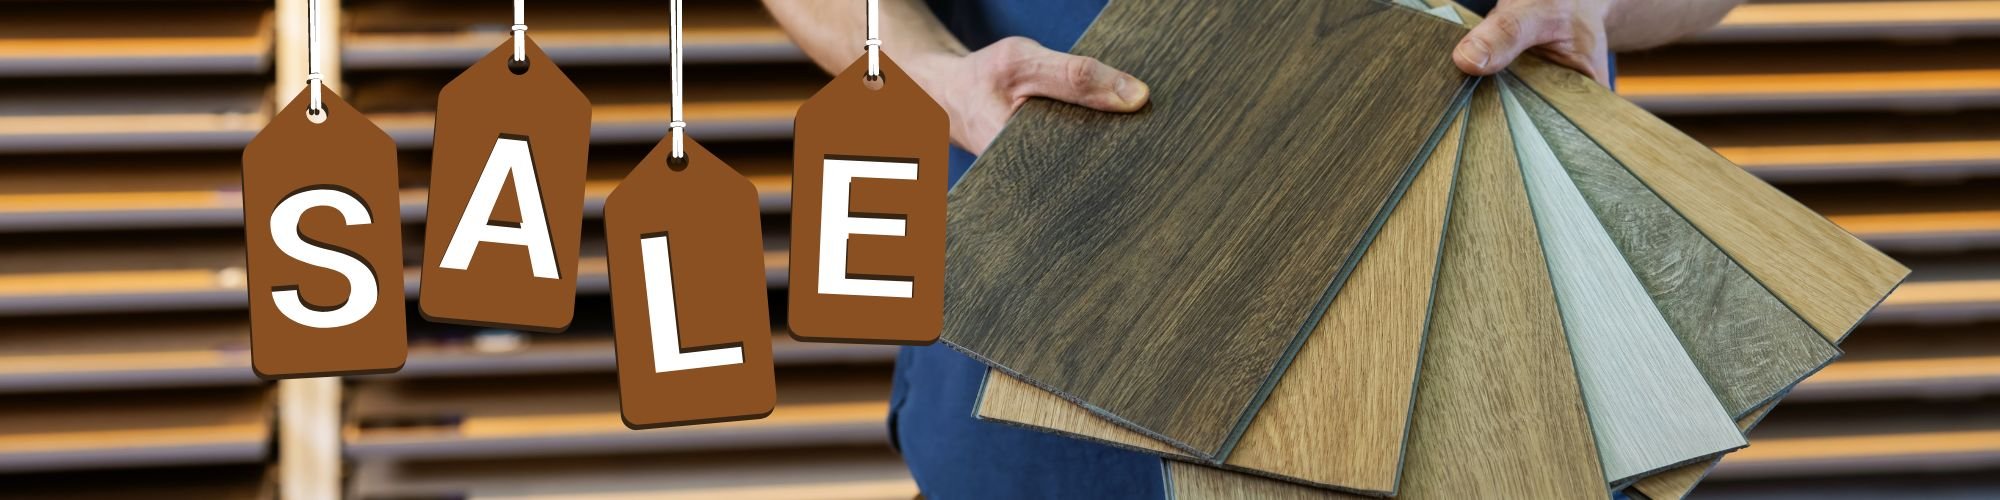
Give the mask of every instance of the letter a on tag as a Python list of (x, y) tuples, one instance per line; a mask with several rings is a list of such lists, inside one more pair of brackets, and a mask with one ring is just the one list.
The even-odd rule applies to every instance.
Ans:
[(824, 342), (926, 344), (937, 340), (942, 323), (942, 280), (944, 275), (945, 207), (949, 124), (946, 113), (884, 53), (880, 88), (865, 81), (866, 57), (850, 66), (802, 106), (796, 118), (788, 321), (794, 335), (801, 340)]
[(693, 141), (688, 139), (685, 164), (669, 165), (672, 136), (668, 136), (618, 186), (606, 200), (605, 213), (622, 415), (633, 429), (757, 418), (770, 414), (776, 401), (758, 198), (753, 184)]
[(571, 322), (575, 300), (591, 109), (588, 100), (530, 39), (525, 64), (511, 63), (512, 43), (501, 45), (446, 85), (439, 97), (419, 299), (425, 318), (448, 323), (502, 326), (541, 331), (560, 331)]
[(276, 378), (391, 372), (403, 366), (407, 351), (397, 153), (393, 140), (329, 89), (324, 91), (325, 122), (312, 124), (307, 115), (310, 88), (296, 97), (253, 139), (244, 152), (243, 185), (253, 368), (261, 377)]

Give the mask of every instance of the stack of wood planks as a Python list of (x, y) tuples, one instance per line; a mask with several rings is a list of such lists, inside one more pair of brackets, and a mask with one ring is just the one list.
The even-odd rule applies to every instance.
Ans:
[[(0, 493), (5, 498), (274, 498), (284, 450), (301, 447), (276, 431), (289, 423), (333, 420), (344, 449), (336, 482), (350, 498), (583, 497), (911, 498), (917, 489), (884, 436), (892, 348), (791, 343), (773, 317), (781, 408), (767, 420), (637, 433), (618, 426), (602, 248), (586, 248), (577, 326), (561, 335), (453, 327), (412, 320), (410, 362), (399, 374), (346, 379), (340, 405), (286, 409), (249, 367), (241, 251), (240, 149), (303, 80), (286, 67), (303, 67), (299, 0), (13, 1), (0, 18)], [(2000, 174), (2000, 3), (1992, 0), (1753, 0), (1715, 29), (1665, 49), (1620, 56), (1620, 94), (1915, 271), (1853, 333), (1837, 338), (1842, 356), (1797, 385), (1748, 435), (1749, 447), (1729, 454), (1693, 490), (1692, 498), (1947, 496), (1986, 497), (2000, 490), (2000, 340), (1992, 337), (2000, 313)], [(721, 0), (688, 5), (689, 111), (702, 142), (757, 183), (769, 230), (766, 264), (775, 311), (782, 311), (792, 111), (826, 80), (752, 0)], [(339, 56), (327, 59), (335, 85), (402, 145), (404, 223), (422, 231), (432, 102), (440, 84), (507, 36), (507, 8), (443, 0), (321, 0), (337, 12)], [(660, 1), (584, 0), (528, 6), (535, 37), (597, 105), (587, 229), (613, 183), (666, 131), (666, 5)], [(1468, 218), (1532, 223), (1534, 208), (1455, 186), (1502, 170), (1444, 158), (1518, 139), (1464, 122), (1510, 120), (1473, 92), (1457, 117), (1432, 121), (1436, 141), (1370, 245), (1410, 259), (1360, 259), (1346, 276), (1346, 291), (1435, 273), (1438, 294), (1419, 293), (1425, 307), (1443, 307), (1446, 278), (1504, 276), (1498, 259), (1533, 265), (1519, 252), (1478, 256), (1496, 269), (1431, 268)], [(1361, 404), (1251, 418), (1222, 470), (1186, 450), (1076, 408), (1033, 417), (1070, 419), (1046, 426), (1179, 456), (1162, 463), (1180, 497), (1328, 495), (1328, 489), (1238, 471), (1288, 468), (1380, 477), (1382, 465), (1324, 460), (1331, 452), (1269, 445), (1305, 422), (1345, 421), (1339, 434), (1384, 439), (1399, 450), (1402, 494), (1418, 493), (1427, 400), (1421, 383), (1403, 395), (1417, 409), (1408, 440), (1373, 425), (1403, 411)], [(1366, 304), (1331, 302), (1261, 406), (1296, 406), (1370, 366), (1417, 371), (1546, 351), (1546, 345), (1482, 344), (1395, 293)], [(1546, 333), (1563, 320), (1554, 280), (1539, 310), (1454, 295), (1456, 303), (1521, 316), (1506, 331)], [(1492, 460), (1602, 468), (1595, 455), (1524, 449)], [(1048, 408), (1046, 391), (1018, 390), (1014, 406), (995, 388), (1015, 378), (993, 375), (985, 410)], [(1519, 89), (1546, 90), (1523, 74), (1515, 99), (1552, 150), (1568, 145)], [(1682, 482), (1640, 479), (1625, 493), (1676, 499), (1708, 468), (1697, 465)], [(1567, 408), (1568, 443), (1594, 442), (1587, 408)], [(1498, 390), (1541, 390), (1480, 373), (1456, 383)], [(1515, 207), (1460, 217), (1455, 207), (1478, 200)], [(1343, 325), (1345, 309), (1369, 309), (1386, 322)], [(1546, 436), (1491, 435), (1487, 443), (1545, 441)], [(1426, 177), (1433, 164), (1456, 164), (1454, 175)], [(1517, 198), (1532, 196), (1516, 158)], [(1522, 234), (1491, 233), (1526, 250)], [(1422, 339), (1381, 332), (1427, 330)]]

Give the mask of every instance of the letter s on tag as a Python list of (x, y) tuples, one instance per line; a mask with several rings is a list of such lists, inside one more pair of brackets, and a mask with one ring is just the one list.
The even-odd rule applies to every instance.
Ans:
[(303, 91), (244, 149), (243, 188), (253, 369), (263, 378), (283, 378), (392, 372), (403, 366), (407, 351), (397, 157), (394, 141), (329, 89), (323, 94), (328, 119), (316, 124), (306, 118), (309, 98)]

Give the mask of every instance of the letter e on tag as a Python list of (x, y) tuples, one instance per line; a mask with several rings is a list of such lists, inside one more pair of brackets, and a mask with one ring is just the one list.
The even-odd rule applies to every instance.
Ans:
[(804, 341), (927, 345), (937, 339), (942, 323), (945, 232), (944, 220), (949, 136), (948, 115), (884, 53), (880, 61), (883, 80), (878, 87), (866, 81), (867, 59), (858, 60), (803, 105), (796, 118), (788, 316), (793, 335)]
[(419, 298), (423, 316), (433, 321), (557, 332), (568, 327), (574, 312), (591, 112), (589, 101), (530, 39), (525, 70), (517, 74), (510, 66), (512, 43), (503, 43), (445, 86), (439, 96)]
[(393, 140), (328, 88), (323, 93), (326, 121), (316, 124), (307, 118), (310, 88), (294, 98), (246, 147), (243, 158), (243, 188), (253, 369), (262, 378), (283, 378), (391, 372), (401, 368), (407, 356), (407, 347), (397, 153)]
[(668, 162), (672, 146), (669, 135), (608, 196), (604, 215), (608, 248), (621, 409), (626, 424), (633, 429), (759, 418), (772, 412), (776, 395), (758, 196), (753, 184), (692, 140), (686, 142), (687, 161), (677, 169)]

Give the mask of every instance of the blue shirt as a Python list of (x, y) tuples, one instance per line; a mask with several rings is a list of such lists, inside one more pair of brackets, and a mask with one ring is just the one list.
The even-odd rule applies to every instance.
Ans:
[[(902, 348), (897, 359), (889, 420), (892, 438), (926, 497), (949, 500), (968, 498), (1028, 499), (1073, 498), (1166, 498), (1161, 459), (1151, 455), (974, 418), (974, 404), (986, 373), (986, 367), (940, 343), (931, 346)], [(1105, 6), (1107, 0), (927, 0), (935, 14), (965, 46), (976, 49), (1008, 36), (1024, 36), (1054, 50), (1068, 50)], [(975, 157), (958, 147), (951, 148), (949, 181), (955, 185)], [(1478, 13), (1490, 9), (1494, 0), (1459, 0)]]

